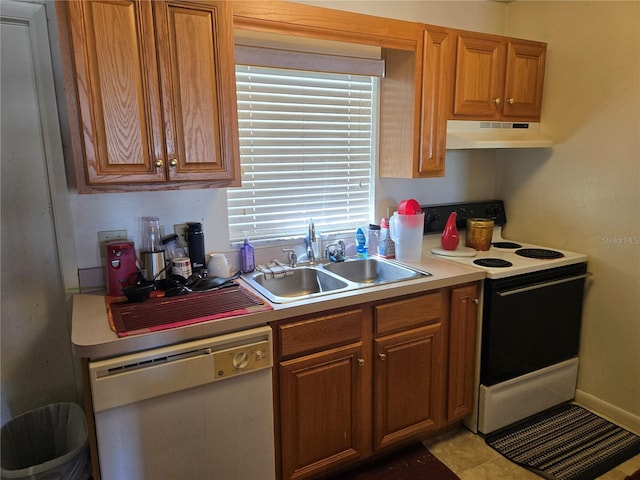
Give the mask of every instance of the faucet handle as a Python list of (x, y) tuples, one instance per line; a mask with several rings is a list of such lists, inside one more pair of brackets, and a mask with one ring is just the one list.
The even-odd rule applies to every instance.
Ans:
[(292, 268), (296, 266), (297, 262), (297, 255), (293, 249), (282, 249), (283, 253), (288, 253), (288, 257), (289, 263)]
[(325, 252), (326, 257), (333, 262), (339, 262), (344, 261), (345, 257), (346, 249), (345, 243), (340, 239), (338, 242), (327, 245)]

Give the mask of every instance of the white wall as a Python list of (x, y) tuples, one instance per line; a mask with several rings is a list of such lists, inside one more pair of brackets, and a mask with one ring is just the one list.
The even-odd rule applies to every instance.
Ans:
[(580, 401), (620, 417), (640, 430), (640, 33), (640, 2), (518, 2), (508, 5), (507, 34), (528, 35), (549, 43), (543, 110), (543, 125), (546, 133), (558, 142), (548, 158), (537, 158), (531, 153), (498, 155), (503, 165), (498, 194), (505, 199), (510, 219), (507, 232), (512, 237), (589, 254), (589, 270), (595, 274), (588, 283), (580, 351), (581, 363), (578, 385)]

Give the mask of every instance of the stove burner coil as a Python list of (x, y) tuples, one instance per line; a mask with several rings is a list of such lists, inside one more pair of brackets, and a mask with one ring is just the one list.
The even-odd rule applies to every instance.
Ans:
[(504, 241), (500, 241), (502, 242), (493, 242), (492, 244), (495, 248), (508, 249), (515, 249), (522, 248), (522, 245), (518, 244), (519, 243)]
[(563, 253), (557, 251), (539, 248), (523, 248), (514, 252), (523, 257), (537, 259), (556, 259), (564, 257)]
[(513, 264), (510, 262), (502, 259), (496, 258), (486, 258), (482, 259), (478, 259), (473, 261), (474, 264), (485, 267), (498, 268), (504, 268), (511, 267)]

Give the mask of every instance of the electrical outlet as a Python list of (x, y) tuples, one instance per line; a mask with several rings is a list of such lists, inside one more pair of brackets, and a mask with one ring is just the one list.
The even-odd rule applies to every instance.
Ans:
[(112, 231), (99, 231), (98, 236), (100, 255), (103, 259), (105, 257), (106, 243), (111, 241), (118, 240), (127, 240), (127, 230), (114, 230)]
[(174, 233), (179, 237), (182, 244), (186, 246), (187, 244), (187, 231), (188, 227), (186, 223), (181, 223), (183, 224), (174, 224)]

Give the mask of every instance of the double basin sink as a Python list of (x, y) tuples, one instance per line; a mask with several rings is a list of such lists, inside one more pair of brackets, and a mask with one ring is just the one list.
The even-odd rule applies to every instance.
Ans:
[(418, 270), (377, 257), (347, 259), (343, 262), (316, 263), (294, 267), (288, 271), (285, 276), (274, 278), (261, 272), (256, 272), (242, 276), (244, 280), (273, 303), (286, 303), (319, 296), (343, 292), (380, 285), (429, 276), (429, 273)]

